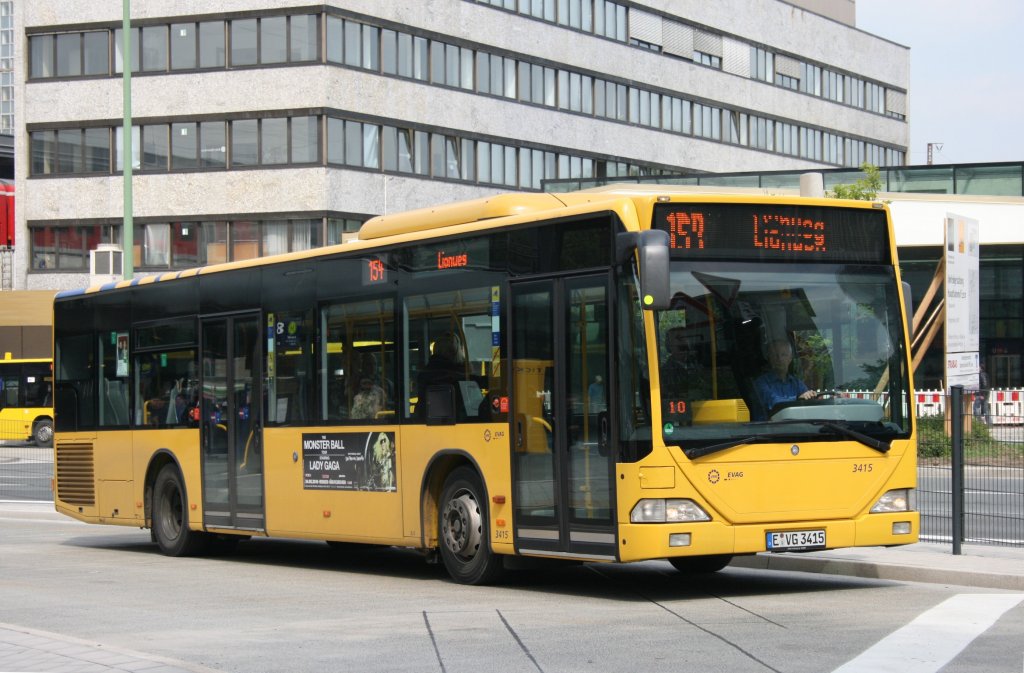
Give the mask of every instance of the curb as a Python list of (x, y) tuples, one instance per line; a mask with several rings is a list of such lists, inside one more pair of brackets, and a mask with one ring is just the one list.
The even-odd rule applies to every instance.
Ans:
[(743, 568), (782, 571), (805, 572), (876, 579), (970, 586), (1019, 591), (1024, 591), (1024, 576), (978, 571), (883, 563), (856, 560), (781, 554), (759, 554), (752, 556), (735, 557), (730, 566)]

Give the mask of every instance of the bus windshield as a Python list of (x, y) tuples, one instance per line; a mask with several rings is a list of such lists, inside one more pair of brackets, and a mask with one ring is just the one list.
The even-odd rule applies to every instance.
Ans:
[(910, 436), (909, 397), (899, 296), (893, 268), (880, 265), (674, 262), (671, 267), (671, 308), (657, 312), (657, 326), (663, 433), (666, 442), (688, 449), (772, 441), (851, 439), (887, 450), (889, 440)]

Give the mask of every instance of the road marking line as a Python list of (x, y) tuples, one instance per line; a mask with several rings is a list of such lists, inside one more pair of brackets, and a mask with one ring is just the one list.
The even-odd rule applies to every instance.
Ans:
[(1006, 612), (1024, 601), (1024, 594), (958, 594), (922, 614), (908, 624), (887, 636), (857, 657), (836, 669), (833, 673), (935, 673), (955, 657), (977, 637), (989, 628)]

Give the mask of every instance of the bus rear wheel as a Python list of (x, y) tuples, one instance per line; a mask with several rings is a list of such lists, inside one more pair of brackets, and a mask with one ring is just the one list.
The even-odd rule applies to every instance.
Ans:
[(498, 579), (503, 570), (503, 559), (490, 550), (487, 509), (481, 482), (475, 471), (467, 467), (460, 467), (453, 471), (445, 481), (439, 511), (439, 539), (441, 556), (446, 569), (453, 579), (464, 584), (478, 585), (490, 583)]
[(667, 559), (678, 571), (688, 574), (704, 574), (717, 572), (729, 564), (732, 559), (731, 555), (727, 554), (723, 555), (696, 556), (688, 557), (675, 557)]
[(181, 474), (175, 465), (167, 464), (160, 470), (154, 483), (153, 496), (153, 518), (152, 523), (154, 536), (162, 553), (169, 556), (188, 556), (202, 553), (208, 545), (208, 536), (204, 533), (190, 530), (188, 523), (188, 501)]
[(52, 421), (48, 419), (44, 419), (36, 422), (33, 427), (32, 437), (34, 444), (38, 447), (51, 447), (53, 440), (53, 426)]

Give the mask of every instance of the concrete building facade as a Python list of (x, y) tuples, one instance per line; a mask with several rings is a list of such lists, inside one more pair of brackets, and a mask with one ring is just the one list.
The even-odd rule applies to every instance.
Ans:
[[(132, 5), (133, 231), (136, 273), (152, 273), (339, 242), (355, 235), (361, 222), (373, 215), (513, 190), (540, 190), (543, 179), (768, 170), (904, 164), (908, 142), (909, 49), (853, 28), (850, 0), (790, 3), (773, 0), (611, 2), (607, 0), (339, 0), (313, 5), (266, 0), (179, 1), (149, 0)], [(116, 0), (82, 3), (38, 0), (14, 4), (16, 174), (19, 242), (15, 255), (14, 289), (67, 289), (88, 284), (88, 252), (101, 243), (123, 243), (122, 114), (122, 3)]]

